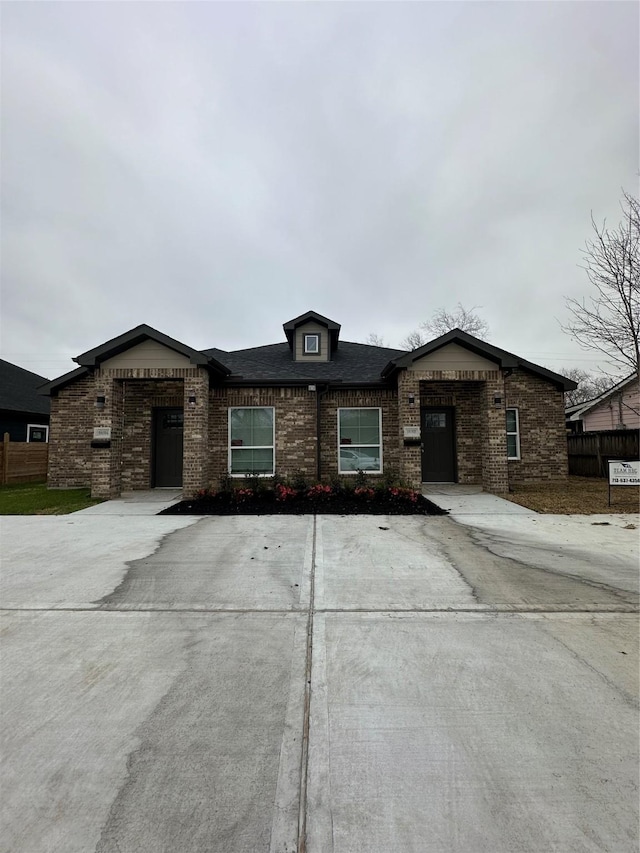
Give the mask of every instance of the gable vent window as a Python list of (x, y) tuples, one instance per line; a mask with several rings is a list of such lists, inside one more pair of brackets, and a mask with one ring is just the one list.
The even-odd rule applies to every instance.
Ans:
[(304, 354), (313, 355), (320, 355), (320, 334), (304, 334), (304, 343), (303, 350)]

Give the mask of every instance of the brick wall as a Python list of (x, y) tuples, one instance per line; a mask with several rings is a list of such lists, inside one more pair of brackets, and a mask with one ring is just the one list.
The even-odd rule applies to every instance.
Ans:
[(564, 415), (564, 393), (544, 380), (519, 369), (505, 379), (506, 406), (519, 408), (521, 460), (508, 462), (510, 483), (525, 483), (566, 477), (568, 472), (567, 442)]
[[(371, 390), (340, 390), (330, 391), (321, 397), (321, 478), (325, 480), (338, 476), (338, 435), (337, 412), (338, 408), (353, 408), (370, 407), (382, 409), (383, 470), (387, 472), (394, 471), (399, 473), (397, 393), (394, 389)], [(345, 479), (352, 478), (352, 475), (345, 475)]]
[(91, 483), (91, 450), (90, 443), (93, 435), (95, 392), (94, 376), (87, 376), (79, 379), (59, 391), (58, 395), (51, 398), (51, 409), (49, 443), (48, 484), (49, 488), (72, 488), (89, 487)]
[(210, 394), (209, 419), (209, 456), (208, 483), (215, 486), (228, 468), (228, 411), (230, 407), (251, 406), (273, 406), (275, 410), (275, 465), (277, 474), (289, 478), (299, 471), (311, 479), (315, 479), (316, 467), (316, 392), (311, 392), (305, 388), (214, 388)]

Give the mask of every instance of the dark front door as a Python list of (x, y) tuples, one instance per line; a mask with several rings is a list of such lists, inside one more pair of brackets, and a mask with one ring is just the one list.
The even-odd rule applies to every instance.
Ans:
[(153, 466), (153, 487), (182, 487), (183, 461), (183, 410), (179, 408), (156, 408), (154, 412), (154, 443)]
[(454, 407), (424, 408), (421, 413), (422, 465), (422, 476), (423, 482), (455, 482), (456, 475), (455, 454), (455, 438)]

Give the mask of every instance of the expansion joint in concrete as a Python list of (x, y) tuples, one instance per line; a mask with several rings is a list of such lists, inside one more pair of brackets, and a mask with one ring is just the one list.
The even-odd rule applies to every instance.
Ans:
[(300, 786), (297, 853), (305, 853), (306, 849), (307, 819), (307, 800), (309, 757), (309, 744), (313, 645), (313, 627), (316, 559), (317, 525), (317, 517), (314, 513), (313, 523), (312, 555), (310, 573), (310, 583), (306, 646), (305, 679), (303, 725)]

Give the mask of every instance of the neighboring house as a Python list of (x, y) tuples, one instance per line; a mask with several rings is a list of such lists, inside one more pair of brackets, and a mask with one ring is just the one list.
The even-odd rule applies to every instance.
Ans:
[(48, 441), (50, 401), (37, 390), (46, 383), (47, 379), (4, 360), (0, 360), (0, 441), (6, 432), (12, 442), (44, 442)]
[(615, 385), (610, 389), (592, 400), (566, 408), (566, 424), (569, 431), (574, 433), (621, 429), (640, 429), (640, 396), (637, 375), (633, 374)]
[(340, 341), (340, 325), (311, 311), (284, 324), (285, 342), (231, 352), (214, 349), (198, 351), (143, 324), (75, 358), (79, 368), (47, 385), (52, 401), (49, 483), (51, 487), (90, 486), (95, 497), (111, 497), (128, 490), (182, 486), (185, 496), (215, 484), (228, 471), (232, 476), (305, 474), (310, 480), (354, 476), (360, 468), (370, 476), (394, 474), (417, 486), (422, 482), (455, 482), (481, 485), (490, 492), (507, 492), (510, 483), (566, 477), (567, 463), (563, 394), (576, 383), (456, 329), (411, 352)]

